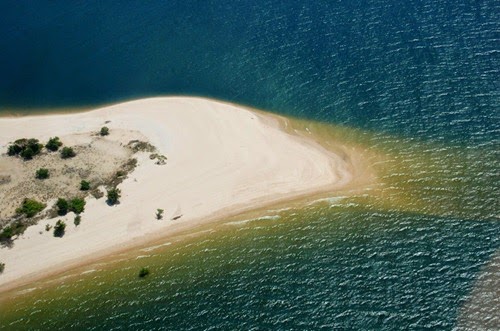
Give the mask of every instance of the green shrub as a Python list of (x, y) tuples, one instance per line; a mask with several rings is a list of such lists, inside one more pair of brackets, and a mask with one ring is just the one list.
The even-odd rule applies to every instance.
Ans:
[(47, 232), (51, 230), (52, 226), (50, 224), (46, 224), (45, 228), (45, 232), (46, 230)]
[(139, 277), (142, 278), (143, 278), (149, 275), (150, 273), (149, 269), (145, 267), (144, 267), (140, 269), (139, 273)]
[(107, 200), (108, 204), (113, 205), (119, 202), (119, 198), (121, 197), (121, 191), (117, 188), (113, 188), (107, 191)]
[(5, 268), (5, 263), (1, 263), (0, 261), (0, 274), (4, 272)]
[(0, 234), (0, 241), (9, 240), (11, 240), (14, 236), (22, 234), (26, 229), (27, 227), (28, 226), (21, 222), (15, 222), (15, 223), (11, 225), (4, 228)]
[(22, 149), (19, 145), (13, 144), (8, 146), (8, 155), (10, 156), (19, 155), (22, 150)]
[(79, 214), (83, 212), (86, 204), (85, 200), (81, 198), (73, 198), (69, 203), (69, 210), (75, 213), (75, 214)]
[(56, 203), (56, 204), (58, 211), (57, 210), (58, 215), (63, 216), (67, 214), (69, 210), (69, 204), (67, 200), (62, 198), (59, 198)]
[(0, 234), (0, 240), (10, 240), (14, 235), (14, 229), (10, 226), (8, 226), (4, 228)]
[(89, 190), (90, 188), (90, 183), (84, 180), (82, 180), (80, 184), (80, 190), (85, 191)]
[(59, 220), (56, 223), (55, 227), (54, 225), (54, 231), (53, 235), (56, 237), (61, 237), (64, 235), (65, 231), (66, 225), (64, 221)]
[(21, 151), (20, 155), (23, 159), (27, 160), (31, 160), (36, 154), (35, 153), (32, 149), (28, 147), (22, 151)]
[(19, 214), (24, 214), (29, 218), (33, 217), (35, 215), (46, 207), (46, 205), (33, 199), (25, 199), (22, 204), (21, 207), (15, 211)]
[(19, 155), (26, 160), (32, 159), (35, 155), (39, 154), (43, 146), (43, 145), (39, 143), (38, 139), (31, 138), (31, 139), (22, 138), (17, 140), (12, 144), (8, 148), (8, 155), (10, 156)]
[(45, 146), (48, 150), (53, 151), (57, 151), (62, 144), (58, 137), (54, 137), (49, 139)]
[(164, 210), (162, 209), (157, 209), (156, 216), (157, 219), (159, 220), (163, 218), (163, 214)]
[(49, 170), (45, 168), (41, 168), (36, 171), (36, 178), (39, 179), (45, 179), (49, 178)]
[(71, 158), (75, 156), (76, 156), (76, 154), (73, 149), (74, 148), (68, 147), (63, 147), (61, 151), (61, 157), (64, 159)]
[(80, 215), (76, 215), (74, 219), (74, 223), (76, 227), (77, 226), (81, 223), (81, 217)]
[(100, 130), (100, 134), (101, 136), (105, 136), (109, 135), (109, 128), (107, 127), (102, 127)]

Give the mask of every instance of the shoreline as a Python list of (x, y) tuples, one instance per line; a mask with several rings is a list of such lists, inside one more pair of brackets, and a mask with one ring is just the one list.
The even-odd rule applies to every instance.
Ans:
[[(168, 156), (166, 171), (155, 169), (143, 158), (139, 160), (139, 167), (120, 185), (125, 199), (118, 208), (102, 206), (103, 202), (90, 198), (78, 231), (69, 231), (64, 239), (42, 238), (36, 234), (46, 222), (30, 227), (22, 237), (16, 240), (12, 249), (0, 248), (0, 261), (7, 260), (5, 273), (0, 276), (0, 293), (13, 292), (30, 282), (48, 278), (117, 254), (132, 250), (158, 240), (178, 236), (225, 219), (278, 204), (306, 199), (318, 195), (356, 189), (372, 182), (374, 176), (358, 170), (362, 157), (357, 151), (335, 146), (346, 154), (340, 156), (330, 151), (313, 139), (297, 132), (289, 132), (286, 118), (245, 107), (203, 98), (185, 97), (162, 97), (138, 100), (78, 113), (58, 115), (39, 115), (15, 117), (0, 117), (0, 133), (0, 144), (2, 148), (16, 135), (43, 138), (55, 135), (62, 136), (90, 131), (110, 119), (110, 129), (135, 129), (145, 136), (163, 153)], [(161, 223), (152, 219), (143, 220), (154, 211), (153, 206), (164, 207), (169, 215), (184, 213), (180, 220)], [(12, 259), (26, 262), (26, 257), (36, 262), (40, 254), (46, 264), (24, 267), (17, 262), (12, 271)], [(153, 175), (170, 177), (185, 176), (170, 189), (161, 187), (169, 184), (168, 178), (158, 182)], [(115, 226), (119, 233), (118, 239), (100, 234), (98, 239), (88, 236), (100, 230), (114, 231)], [(11, 128), (29, 121), (41, 122), (38, 126), (24, 125), (24, 131)], [(95, 219), (116, 223), (112, 226), (96, 223)], [(211, 140), (207, 146), (196, 146), (203, 139)], [(72, 248), (70, 254), (56, 255), (64, 251), (64, 247)], [(86, 228), (87, 238), (76, 232)], [(60, 125), (76, 120), (84, 122), (70, 125)], [(136, 205), (142, 205), (147, 211), (137, 211)], [(85, 244), (83, 252), (73, 248)], [(221, 191), (223, 196), (210, 196)], [(192, 148), (185, 149), (184, 142)], [(209, 206), (198, 206), (208, 202)], [(174, 167), (167, 165), (178, 162)], [(193, 173), (199, 176), (192, 179)], [(151, 193), (145, 187), (151, 188)]]

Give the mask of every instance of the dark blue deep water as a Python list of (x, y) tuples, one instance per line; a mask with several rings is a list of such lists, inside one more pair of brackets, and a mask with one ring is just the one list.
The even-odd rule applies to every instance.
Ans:
[(500, 250), (500, 173), (500, 2), (496, 0), (377, 0), (355, 1), (186, 0), (176, 1), (0, 1), (0, 113), (27, 113), (49, 108), (87, 107), (155, 95), (194, 95), (222, 99), (278, 113), (355, 128), (364, 133), (344, 138), (383, 151), (393, 158), (381, 178), (392, 188), (384, 204), (366, 204), (361, 201), (301, 210), (269, 221), (250, 222), (230, 230), (223, 227), (201, 239), (145, 257), (153, 272), (150, 278), (139, 283), (135, 258), (100, 273), (85, 273), (79, 281), (61, 280), (61, 284), (0, 303), (0, 329), (120, 329), (266, 330), (319, 329), (450, 330), (458, 327), (500, 329), (498, 301), (474, 300), (480, 281), (488, 278), (495, 288), (500, 288), (500, 275), (494, 261)]

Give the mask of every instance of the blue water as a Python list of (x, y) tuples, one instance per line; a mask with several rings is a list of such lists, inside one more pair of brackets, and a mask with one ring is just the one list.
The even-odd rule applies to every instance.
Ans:
[(382, 178), (391, 188), (385, 203), (352, 211), (346, 205), (332, 214), (328, 206), (318, 211), (298, 211), (296, 216), (285, 216), (271, 226), (249, 226), (237, 233), (217, 232), (218, 238), (163, 251), (149, 261), (154, 275), (146, 282), (136, 283), (137, 262), (129, 261), (101, 274), (21, 297), (0, 310), (0, 328), (66, 328), (72, 326), (88, 329), (162, 328), (171, 329), (451, 329), (457, 326), (461, 310), (481, 273), (499, 248), (500, 90), (500, 2), (494, 0), (320, 1), (183, 1), (102, 1), (0, 2), (0, 113), (33, 112), (45, 108), (92, 106), (149, 96), (179, 94), (213, 97), (288, 115), (352, 127), (366, 133), (344, 138), (385, 152), (392, 158)]

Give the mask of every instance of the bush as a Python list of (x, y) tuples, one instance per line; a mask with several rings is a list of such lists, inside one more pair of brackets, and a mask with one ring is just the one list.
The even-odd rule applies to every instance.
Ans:
[(74, 198), (70, 201), (69, 206), (69, 210), (74, 212), (75, 214), (79, 214), (83, 212), (86, 204), (85, 200), (81, 198)]
[(8, 155), (11, 156), (17, 155), (23, 150), (18, 145), (14, 144), (10, 145), (9, 144), (8, 151)]
[(65, 231), (66, 225), (64, 221), (59, 220), (56, 223), (55, 227), (54, 225), (54, 233), (53, 233), (55, 237), (61, 237), (64, 235)]
[(150, 274), (150, 272), (148, 268), (144, 267), (139, 271), (139, 277), (142, 278), (143, 278)]
[(56, 203), (56, 204), (58, 211), (57, 210), (58, 215), (63, 216), (67, 214), (69, 210), (69, 204), (67, 200), (62, 198), (59, 198)]
[(111, 205), (113, 205), (119, 202), (119, 198), (121, 197), (121, 191), (117, 188), (113, 188), (107, 191), (107, 202)]
[(80, 190), (85, 191), (89, 190), (90, 188), (90, 183), (84, 180), (82, 180), (80, 184)]
[(5, 268), (5, 263), (1, 263), (0, 261), (0, 274), (4, 272)]
[(11, 240), (11, 238), (15, 235), (14, 233), (14, 229), (10, 226), (8, 226), (4, 228), (0, 234), (0, 241)]
[(76, 154), (73, 149), (74, 148), (68, 147), (63, 147), (61, 151), (61, 157), (64, 159), (71, 158), (75, 156), (76, 156)]
[(159, 220), (163, 218), (163, 214), (164, 210), (162, 209), (157, 209), (156, 216), (157, 219)]
[(81, 223), (81, 217), (80, 215), (76, 215), (74, 219), (74, 223), (76, 227), (77, 226)]
[(47, 232), (51, 230), (52, 226), (50, 224), (46, 224), (45, 228), (45, 232), (46, 230)]
[(107, 127), (102, 127), (100, 130), (100, 134), (101, 136), (105, 136), (109, 135), (109, 128)]
[(38, 139), (31, 138), (31, 139), (22, 138), (17, 140), (12, 144), (8, 148), (8, 155), (11, 156), (19, 155), (26, 160), (32, 159), (35, 155), (39, 154), (43, 146), (43, 145), (39, 143)]
[(20, 222), (17, 222), (13, 224), (4, 228), (2, 232), (0, 234), (0, 241), (11, 240), (13, 236), (19, 235), (23, 233), (27, 227), (26, 225)]
[(39, 179), (45, 179), (49, 178), (49, 173), (48, 169), (44, 168), (41, 168), (36, 171), (36, 178)]
[(21, 207), (15, 211), (19, 214), (24, 214), (29, 218), (33, 217), (35, 215), (46, 207), (46, 205), (33, 199), (25, 199), (22, 204)]
[(45, 146), (48, 150), (53, 151), (57, 151), (62, 144), (59, 139), (58, 137), (54, 137), (49, 139)]
[(23, 159), (28, 160), (30, 160), (36, 155), (34, 151), (30, 148), (27, 148), (22, 151), (21, 151), (20, 155)]

